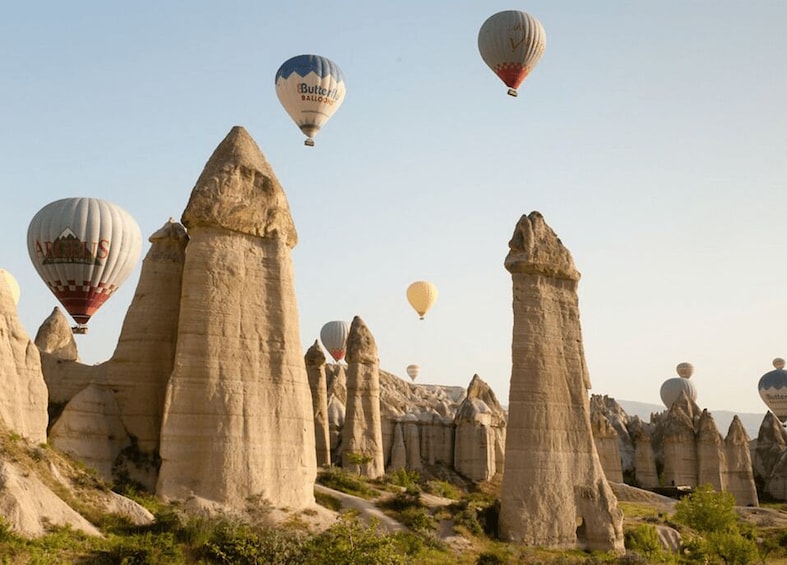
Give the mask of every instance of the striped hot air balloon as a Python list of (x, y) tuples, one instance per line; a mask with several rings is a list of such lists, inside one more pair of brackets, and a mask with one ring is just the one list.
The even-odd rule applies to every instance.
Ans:
[(347, 340), (351, 323), (344, 321), (330, 321), (323, 325), (320, 332), (320, 339), (324, 346), (337, 363), (346, 356)]
[(276, 73), (275, 82), (276, 93), (283, 107), (306, 136), (305, 145), (313, 146), (315, 136), (342, 104), (345, 96), (345, 84), (342, 72), (336, 63), (327, 58), (318, 55), (304, 54), (289, 59), (283, 63)]
[(517, 96), (517, 89), (541, 59), (546, 47), (546, 33), (541, 23), (531, 15), (517, 10), (509, 10), (497, 13), (488, 18), (481, 27), (478, 36), (478, 46), (482, 59), (509, 88), (508, 95)]
[(37, 272), (66, 310), (77, 323), (74, 333), (85, 333), (87, 324), (91, 317), (112, 295), (134, 270), (141, 253), (141, 231), (135, 220), (122, 208), (100, 199), (77, 197), (59, 200), (46, 205), (31, 220), (28, 230), (27, 239), (29, 255)]
[(782, 358), (775, 358), (772, 363), (774, 367), (774, 370), (764, 374), (760, 379), (758, 383), (758, 391), (763, 401), (774, 415), (783, 423), (787, 422), (787, 371), (785, 371), (785, 360)]

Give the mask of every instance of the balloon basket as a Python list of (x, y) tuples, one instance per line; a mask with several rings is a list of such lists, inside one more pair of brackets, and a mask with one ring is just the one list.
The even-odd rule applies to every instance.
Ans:
[(316, 146), (315, 145), (315, 143), (313, 139), (311, 138), (309, 138), (304, 141), (304, 145), (310, 147)]
[(518, 95), (517, 89), (509, 88), (507, 92), (508, 95), (513, 97), (517, 97)]
[(72, 333), (76, 335), (83, 335), (87, 333), (88, 331), (88, 327), (84, 325), (78, 325), (73, 327), (72, 328)]

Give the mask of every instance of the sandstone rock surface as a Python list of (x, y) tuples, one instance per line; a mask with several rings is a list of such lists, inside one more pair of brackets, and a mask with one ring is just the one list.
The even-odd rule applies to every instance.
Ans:
[(317, 466), (327, 466), (331, 465), (330, 444), (330, 434), (328, 416), (328, 410), (327, 389), (325, 369), (326, 359), (319, 344), (319, 341), (315, 340), (314, 344), (308, 349), (305, 355), (305, 361), (311, 392), (315, 436), (316, 458)]
[(380, 408), (379, 360), (377, 346), (373, 336), (366, 325), (360, 317), (354, 316), (347, 339), (347, 402), (342, 437), (342, 466), (364, 476), (371, 478), (379, 478), (385, 473)]
[(559, 548), (582, 547), (607, 551), (624, 552), (622, 513), (604, 475), (593, 440), (590, 421), (588, 391), (590, 383), (582, 346), (577, 289), (580, 276), (569, 252), (537, 211), (518, 220), (504, 265), (512, 275), (514, 324), (505, 471), (503, 475), (499, 529), (502, 539), (534, 545)]
[(297, 509), (312, 505), (316, 463), (311, 396), (301, 345), (291, 249), (298, 240), (284, 192), (261, 151), (243, 128), (235, 127), (215, 150), (195, 186), (182, 220), (190, 232), (183, 271), (175, 362), (164, 404), (160, 451), (162, 460), (156, 493), (168, 499), (196, 498), (231, 506), (244, 505), (249, 498), (266, 500), (274, 506)]
[(0, 389), (0, 422), (13, 431), (35, 443), (46, 442), (48, 393), (41, 369), (41, 357), (38, 349), (25, 331), (18, 318), (16, 306), (9, 285), (0, 284), (0, 375), (2, 382)]

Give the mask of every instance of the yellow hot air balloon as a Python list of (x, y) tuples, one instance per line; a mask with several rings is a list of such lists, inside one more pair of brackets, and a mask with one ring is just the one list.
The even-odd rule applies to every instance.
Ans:
[(419, 315), (420, 319), (423, 320), (426, 313), (435, 303), (438, 295), (438, 291), (434, 284), (427, 281), (416, 281), (409, 285), (407, 289), (407, 298), (410, 304)]

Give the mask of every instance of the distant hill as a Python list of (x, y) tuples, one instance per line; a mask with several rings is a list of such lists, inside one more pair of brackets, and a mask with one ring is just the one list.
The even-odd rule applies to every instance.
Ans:
[[(721, 434), (726, 436), (727, 431), (734, 416), (737, 414), (748, 434), (751, 439), (755, 439), (758, 434), (760, 426), (765, 415), (764, 413), (738, 413), (730, 411), (718, 410), (709, 410), (711, 413)], [(662, 405), (645, 403), (641, 402), (615, 399), (618, 403), (629, 416), (635, 415), (645, 422), (649, 421), (651, 413), (657, 412), (661, 412), (665, 409)]]

